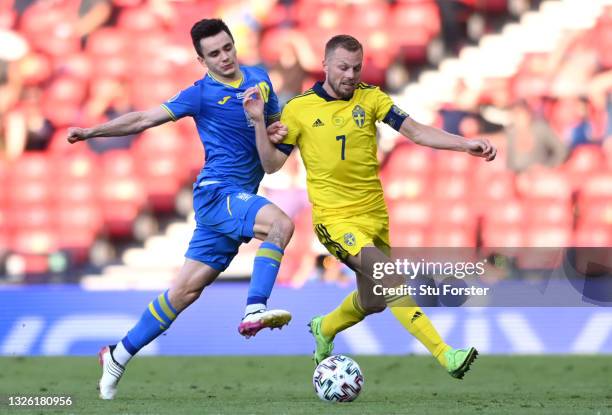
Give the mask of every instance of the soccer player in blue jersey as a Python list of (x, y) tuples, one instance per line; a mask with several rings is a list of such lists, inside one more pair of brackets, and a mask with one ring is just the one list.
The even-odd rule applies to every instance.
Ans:
[(146, 111), (129, 113), (103, 124), (90, 128), (69, 128), (67, 141), (73, 143), (95, 137), (109, 137), (136, 134), (155, 126), (189, 116), (194, 119), (206, 155), (205, 164), (194, 184), (194, 205), (197, 225), (185, 256), (185, 263), (169, 289), (154, 299), (147, 307), (138, 323), (115, 345), (105, 347), (98, 353), (103, 370), (99, 385), (101, 399), (115, 398), (118, 383), (129, 361), (139, 350), (168, 329), (179, 314), (199, 297), (205, 287), (213, 282), (221, 272), (225, 270), (238, 251), (240, 245), (254, 237), (264, 241), (257, 252), (249, 288), (244, 316), (238, 328), (240, 334), (246, 337), (254, 336), (260, 329), (281, 327), (291, 320), (290, 312), (282, 310), (267, 310), (266, 305), (277, 275), (284, 249), (291, 238), (294, 228), (291, 219), (276, 206), (256, 193), (264, 172), (257, 152), (253, 122), (246, 114), (242, 105), (244, 93), (249, 87), (258, 87), (264, 100), (268, 134), (271, 139), (282, 139), (288, 132), (278, 121), (280, 117), (278, 101), (267, 73), (260, 68), (238, 65), (232, 33), (220, 19), (205, 19), (196, 23), (191, 30), (191, 37), (200, 63), (208, 69), (206, 76), (156, 108)]

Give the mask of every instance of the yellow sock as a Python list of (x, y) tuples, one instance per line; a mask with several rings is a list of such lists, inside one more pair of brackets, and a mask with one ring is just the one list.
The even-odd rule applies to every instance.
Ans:
[(435, 328), (429, 319), (418, 306), (408, 307), (391, 306), (390, 308), (393, 314), (407, 330), (423, 344), (427, 349), (438, 361), (444, 368), (447, 368), (447, 362), (444, 353), (451, 348), (444, 342)]
[(337, 333), (361, 321), (366, 315), (359, 305), (357, 291), (352, 291), (342, 302), (337, 308), (324, 316), (321, 325), (321, 333), (328, 338), (333, 339)]

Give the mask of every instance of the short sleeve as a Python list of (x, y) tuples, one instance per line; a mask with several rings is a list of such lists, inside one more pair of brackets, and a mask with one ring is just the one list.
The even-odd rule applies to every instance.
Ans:
[(300, 126), (293, 112), (293, 106), (289, 102), (285, 107), (282, 113), (281, 118), (281, 122), (287, 127), (288, 131), (287, 135), (283, 141), (283, 144), (297, 145), (297, 140), (300, 134)]
[(293, 148), (297, 144), (297, 140), (300, 135), (300, 129), (299, 124), (293, 113), (292, 105), (287, 104), (284, 109), (281, 116), (280, 121), (287, 127), (288, 131), (287, 135), (281, 144), (277, 144), (276, 147), (281, 151), (286, 154), (290, 154)]
[(375, 107), (376, 121), (383, 121), (386, 116), (393, 105), (394, 104), (391, 98), (384, 92), (380, 90), (381, 89), (377, 87), (373, 90)]
[(269, 85), (270, 89), (269, 97), (265, 107), (265, 111), (267, 123), (269, 124), (280, 119), (281, 112), (280, 110), (279, 101), (277, 96), (274, 90), (271, 82), (268, 77), (267, 81)]
[(398, 131), (406, 118), (408, 117), (408, 114), (394, 104), (391, 98), (385, 93), (378, 88), (375, 89), (376, 98), (376, 120), (384, 122), (393, 128)]
[(201, 94), (199, 85), (196, 84), (181, 91), (171, 98), (162, 104), (162, 107), (168, 111), (172, 118), (175, 121), (186, 116), (194, 116), (199, 113), (200, 107)]

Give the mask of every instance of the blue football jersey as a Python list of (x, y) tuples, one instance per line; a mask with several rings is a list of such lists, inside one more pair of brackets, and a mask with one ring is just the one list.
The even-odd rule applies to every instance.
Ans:
[(203, 181), (220, 182), (232, 187), (236, 186), (251, 193), (256, 193), (264, 173), (257, 150), (253, 123), (248, 117), (242, 106), (244, 92), (250, 87), (259, 85), (265, 104), (265, 114), (267, 119), (278, 116), (280, 112), (278, 100), (266, 71), (258, 67), (240, 66), (243, 78), (238, 88), (218, 81), (210, 73), (190, 87), (181, 91), (162, 105), (170, 114), (174, 120), (187, 116), (193, 117), (201, 140), (205, 150), (205, 164), (197, 178), (197, 184)]

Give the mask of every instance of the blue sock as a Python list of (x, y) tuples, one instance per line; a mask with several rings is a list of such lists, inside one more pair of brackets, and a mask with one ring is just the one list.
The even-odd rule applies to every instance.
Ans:
[(122, 345), (132, 356), (149, 343), (156, 338), (170, 326), (177, 316), (177, 312), (170, 302), (168, 296), (168, 290), (160, 295), (150, 303), (138, 322), (127, 334), (121, 341)]
[(276, 245), (270, 242), (265, 241), (260, 246), (256, 254), (253, 271), (249, 287), (247, 302), (247, 306), (253, 304), (261, 304), (266, 305), (276, 279), (284, 251)]

